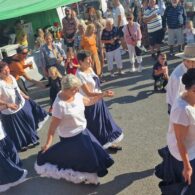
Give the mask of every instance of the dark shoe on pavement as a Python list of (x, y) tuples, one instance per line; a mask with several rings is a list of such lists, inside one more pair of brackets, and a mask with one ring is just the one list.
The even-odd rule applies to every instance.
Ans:
[(112, 151), (115, 151), (122, 150), (122, 147), (120, 146), (110, 146), (108, 149)]

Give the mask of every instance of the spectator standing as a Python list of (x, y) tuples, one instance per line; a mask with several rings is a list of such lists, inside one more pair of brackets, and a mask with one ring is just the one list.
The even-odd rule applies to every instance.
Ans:
[(48, 69), (53, 66), (57, 67), (59, 70), (61, 64), (64, 68), (64, 60), (66, 59), (66, 55), (63, 49), (60, 48), (60, 47), (53, 43), (53, 37), (51, 33), (46, 33), (45, 38), (46, 43), (42, 46), (40, 51), (41, 57), (41, 63), (45, 70), (45, 74), (48, 75)]
[(127, 22), (125, 15), (125, 11), (122, 5), (119, 0), (113, 0), (114, 8), (113, 7), (113, 12), (114, 26), (118, 28), (119, 37), (121, 42), (122, 47), (124, 51), (122, 54), (127, 52), (126, 51), (127, 47), (125, 42), (124, 39), (124, 35), (122, 30), (125, 24), (126, 26)]
[(131, 64), (131, 72), (135, 72), (136, 71), (135, 64), (135, 58), (136, 58), (138, 65), (138, 72), (141, 72), (142, 70), (142, 64), (141, 66), (142, 61), (142, 57), (139, 53), (139, 57), (138, 55), (135, 48), (137, 46), (141, 46), (141, 40), (142, 36), (140, 26), (137, 22), (134, 22), (134, 17), (132, 13), (129, 14), (128, 13), (126, 17), (128, 21), (128, 24), (124, 26), (123, 30), (124, 34), (125, 41), (126, 41), (129, 53), (129, 56)]
[(81, 47), (80, 43), (83, 35), (85, 34), (86, 26), (83, 21), (83, 23), (82, 24), (82, 22), (78, 24), (78, 30), (76, 34), (75, 34), (74, 49), (75, 47), (76, 51), (78, 51), (82, 48)]
[(86, 31), (84, 36), (82, 36), (81, 43), (81, 48), (90, 52), (91, 54), (93, 66), (93, 68), (97, 75), (100, 77), (101, 73), (102, 73), (102, 69), (99, 58), (98, 54), (98, 50), (96, 44), (95, 26), (94, 24), (89, 24), (87, 27)]
[(179, 0), (171, 0), (172, 4), (166, 7), (164, 15), (164, 21), (167, 25), (168, 27), (168, 44), (170, 48), (170, 55), (173, 56), (174, 54), (173, 46), (175, 45), (175, 39), (177, 44), (179, 48), (178, 49), (180, 53), (183, 49), (184, 38), (183, 31), (183, 27), (185, 27), (186, 21), (186, 13), (184, 9), (184, 7), (179, 4)]
[(24, 31), (23, 24), (22, 25), (21, 21), (16, 21), (15, 26), (16, 39), (16, 43), (22, 46), (28, 47), (27, 33)]
[(195, 0), (184, 0), (184, 4), (187, 14), (188, 18), (193, 21), (194, 25), (195, 23)]
[(149, 48), (149, 38), (148, 34), (147, 25), (144, 21), (144, 17), (143, 19), (145, 9), (149, 8), (148, 7), (148, 0), (142, 0), (142, 5), (139, 18), (139, 22), (142, 34), (142, 44), (145, 48)]
[(64, 44), (68, 47), (73, 47), (74, 45), (74, 38), (75, 34), (77, 31), (78, 21), (75, 15), (73, 13), (72, 15), (72, 10), (69, 8), (65, 8), (65, 14), (66, 16), (62, 19), (63, 31), (62, 29), (64, 36)]
[(122, 61), (121, 57), (119, 40), (118, 31), (117, 27), (114, 27), (113, 24), (113, 20), (114, 19), (110, 18), (106, 20), (106, 28), (103, 29), (102, 35), (101, 40), (102, 38), (102, 42), (105, 46), (106, 52), (106, 56), (108, 63), (108, 71), (110, 72), (110, 76), (112, 77), (116, 76), (114, 74), (113, 63), (114, 59), (115, 59), (119, 74), (123, 74), (122, 67)]
[(152, 57), (155, 58), (156, 58), (155, 52), (155, 48), (157, 51), (157, 55), (160, 51), (160, 46), (162, 42), (163, 34), (162, 23), (162, 19), (160, 13), (160, 11), (158, 5), (156, 5), (156, 0), (149, 0), (148, 8), (146, 9), (145, 9), (143, 18), (145, 23), (147, 23), (147, 28), (149, 36), (149, 40), (151, 48)]
[(67, 51), (67, 59), (65, 60), (65, 64), (67, 71), (68, 74), (72, 74), (75, 75), (78, 67), (79, 67), (79, 64), (75, 53), (73, 48), (68, 48)]

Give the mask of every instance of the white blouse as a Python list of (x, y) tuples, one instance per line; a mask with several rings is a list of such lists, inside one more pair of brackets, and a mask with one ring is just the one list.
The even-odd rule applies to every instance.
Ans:
[(6, 135), (3, 128), (1, 120), (0, 121), (0, 140), (4, 139), (6, 136)]
[(185, 139), (185, 145), (187, 152), (189, 156), (189, 160), (191, 160), (195, 159), (195, 108), (190, 105), (184, 100), (180, 97), (178, 97), (175, 102), (172, 108), (170, 116), (169, 129), (167, 135), (167, 141), (170, 152), (177, 160), (182, 161), (179, 151), (175, 134), (173, 124), (178, 124), (189, 127), (188, 133)]
[(11, 74), (10, 76), (12, 79), (12, 84), (9, 84), (4, 81), (0, 79), (0, 99), (8, 103), (14, 103), (18, 105), (19, 106), (17, 110), (7, 109), (1, 110), (2, 114), (6, 114), (6, 115), (15, 113), (17, 112), (24, 106), (25, 100), (20, 93), (20, 90), (17, 83), (15, 79)]
[(53, 105), (52, 114), (54, 117), (61, 119), (61, 121), (57, 129), (59, 137), (71, 137), (76, 135), (80, 133), (85, 129), (87, 124), (86, 121), (84, 113), (85, 108), (83, 100), (83, 96), (79, 93), (77, 93), (74, 98), (74, 101), (72, 102), (66, 102), (62, 100), (57, 96)]
[(174, 102), (178, 96), (180, 96), (185, 90), (185, 86), (183, 84), (181, 79), (182, 79), (183, 74), (187, 72), (187, 69), (183, 63), (179, 65), (174, 69), (174, 70), (170, 76), (166, 89), (167, 89), (166, 98), (166, 102), (172, 106), (173, 106)]
[[(94, 79), (95, 76), (98, 80), (99, 79), (98, 77), (92, 69), (91, 68), (91, 72), (89, 73), (82, 72), (81, 70), (77, 69), (76, 75), (80, 80), (82, 84), (87, 84), (87, 85), (89, 88), (90, 92), (101, 93), (101, 91), (96, 85), (96, 83)], [(84, 91), (80, 88), (80, 93), (85, 96), (87, 96)]]

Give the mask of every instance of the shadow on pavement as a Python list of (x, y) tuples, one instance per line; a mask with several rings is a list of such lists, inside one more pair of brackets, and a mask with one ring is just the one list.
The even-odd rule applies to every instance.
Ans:
[(126, 96), (115, 98), (110, 99), (112, 100), (108, 100), (107, 99), (106, 104), (108, 107), (115, 103), (120, 104), (126, 104), (131, 103), (145, 99), (152, 95), (155, 92), (152, 90), (148, 90), (144, 91), (140, 91), (137, 95), (138, 96)]
[(60, 194), (69, 195), (115, 195), (117, 194), (133, 183), (134, 181), (146, 178), (147, 177), (152, 176), (154, 171), (153, 169), (143, 171), (139, 172), (125, 173), (115, 177), (112, 181), (103, 184), (98, 186), (79, 184), (79, 185), (66, 182), (65, 180), (58, 180), (46, 178), (42, 178), (38, 176), (33, 177), (29, 178), (23, 183), (17, 186), (12, 188), (8, 191), (7, 191), (1, 194), (4, 195), (38, 195), (62, 195)]

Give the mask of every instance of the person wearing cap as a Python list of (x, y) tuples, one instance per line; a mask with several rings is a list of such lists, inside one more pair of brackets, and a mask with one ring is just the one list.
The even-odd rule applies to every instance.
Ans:
[(28, 49), (26, 47), (22, 46), (21, 45), (18, 49), (17, 47), (17, 54), (15, 55), (11, 58), (11, 62), (9, 63), (9, 67), (11, 75), (14, 76), (20, 89), (24, 94), (29, 95), (28, 92), (28, 90), (24, 81), (21, 77), (23, 77), (28, 81), (40, 87), (44, 87), (44, 85), (39, 81), (37, 81), (31, 78), (25, 71), (26, 68), (33, 68), (33, 64), (32, 63), (28, 64), (25, 63), (25, 59), (27, 58), (28, 53)]
[[(55, 179), (64, 179), (73, 183), (98, 184), (98, 177), (103, 177), (108, 173), (107, 168), (111, 166), (114, 162), (87, 128), (87, 123), (84, 112), (85, 110), (85, 106), (89, 106), (95, 103), (108, 94), (106, 93), (89, 98), (82, 96), (79, 92), (79, 88), (81, 84), (80, 80), (74, 75), (70, 74), (64, 77), (63, 77), (61, 82), (62, 90), (58, 94), (53, 105), (52, 117), (48, 132), (46, 144), (42, 147), (42, 151), (38, 155), (35, 165), (35, 169), (37, 173), (45, 177), (51, 177)], [(52, 146), (51, 146), (56, 129), (58, 130), (58, 134), (60, 138), (59, 142)]]
[(177, 55), (183, 59), (183, 62), (175, 68), (171, 75), (170, 76), (167, 86), (166, 101), (168, 105), (168, 113), (170, 113), (171, 108), (173, 105), (175, 100), (179, 95), (180, 94), (185, 91), (185, 88), (181, 81), (181, 79), (184, 73), (186, 73), (188, 69), (193, 68), (195, 68), (195, 44), (188, 44), (190, 45), (186, 45), (184, 49), (184, 53), (180, 55)]
[(159, 154), (163, 160), (162, 163), (155, 167), (155, 172), (156, 176), (161, 179), (159, 186), (161, 190), (161, 194), (168, 195), (195, 195), (195, 132), (195, 68), (190, 68), (181, 77), (182, 86), (184, 84), (185, 91), (177, 97), (172, 107), (170, 116), (168, 133), (167, 134), (167, 146), (159, 150)]

